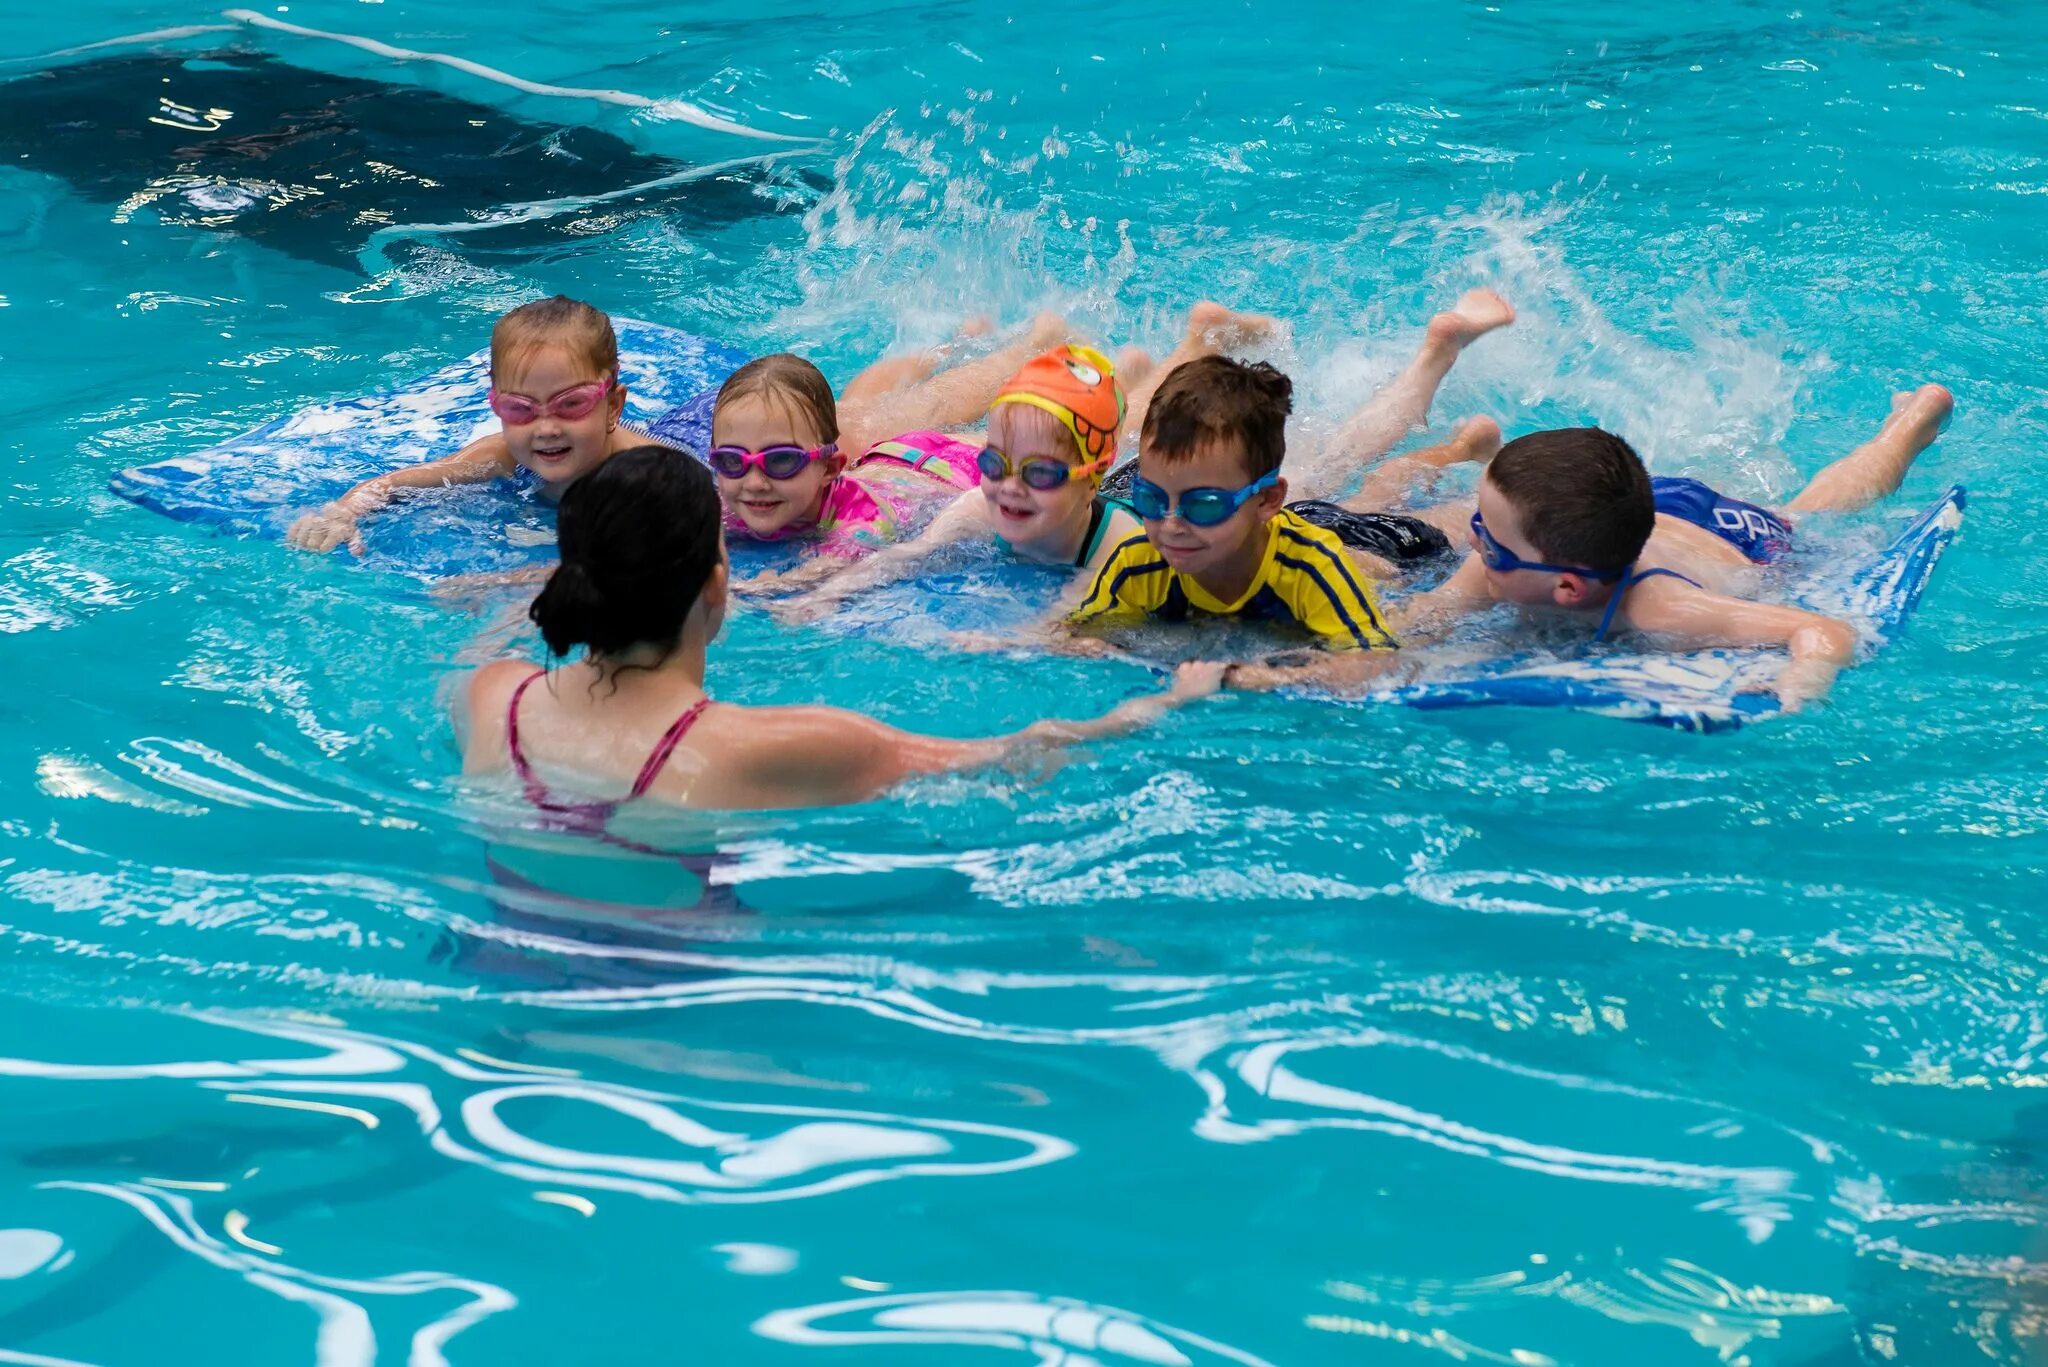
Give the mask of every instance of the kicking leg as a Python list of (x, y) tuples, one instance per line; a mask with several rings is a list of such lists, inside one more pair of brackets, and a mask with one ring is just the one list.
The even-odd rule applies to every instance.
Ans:
[(992, 320), (978, 316), (968, 320), (959, 328), (953, 341), (908, 355), (884, 357), (858, 373), (841, 391), (837, 401), (841, 405), (862, 405), (890, 392), (930, 378), (956, 346), (965, 341), (993, 332)]
[(1212, 301), (1202, 301), (1190, 309), (1183, 338), (1163, 361), (1153, 364), (1135, 380), (1126, 377), (1125, 386), (1127, 407), (1123, 443), (1133, 448), (1154, 395), (1164, 378), (1180, 365), (1199, 358), (1244, 348), (1269, 339), (1284, 328), (1278, 320), (1265, 315), (1234, 311)]
[(1125, 392), (1127, 408), (1132, 391), (1142, 386), (1150, 387), (1156, 385), (1154, 377), (1160, 363), (1145, 349), (1135, 346), (1128, 346), (1119, 351), (1115, 357), (1117, 377)]
[(1461, 424), (1449, 442), (1393, 456), (1368, 471), (1359, 492), (1341, 501), (1341, 506), (1360, 512), (1376, 512), (1403, 508), (1418, 496), (1433, 491), (1436, 479), (1447, 469), (1461, 463), (1485, 464), (1497, 454), (1502, 443), (1499, 425), (1490, 418), (1478, 417)]
[(1476, 499), (1467, 498), (1431, 506), (1405, 510), (1405, 514), (1434, 527), (1443, 533), (1455, 551), (1463, 552), (1467, 547), (1471, 536), (1470, 524), (1477, 508)]
[(1425, 422), (1436, 391), (1466, 346), (1485, 334), (1515, 321), (1515, 309), (1492, 290), (1473, 290), (1462, 296), (1454, 309), (1437, 314), (1427, 326), (1424, 342), (1406, 370), (1356, 411), (1321, 450), (1298, 467), (1296, 483), (1306, 489), (1329, 489), (1343, 486), (1351, 472), (1378, 459)]
[(1066, 340), (1072, 333), (1063, 316), (1049, 312), (1038, 315), (1024, 335), (987, 355), (883, 390), (878, 385), (856, 395), (851, 384), (839, 404), (843, 448), (856, 455), (878, 442), (905, 432), (929, 429), (948, 430), (969, 426), (983, 418), (1001, 385), (1032, 356)]
[(1875, 437), (1845, 457), (1824, 468), (1782, 511), (1794, 515), (1818, 512), (1846, 512), (1861, 509), (1896, 491), (1916, 457), (1938, 437), (1952, 413), (1955, 400), (1949, 390), (1938, 384), (1926, 384), (1915, 390), (1894, 395), (1892, 412)]

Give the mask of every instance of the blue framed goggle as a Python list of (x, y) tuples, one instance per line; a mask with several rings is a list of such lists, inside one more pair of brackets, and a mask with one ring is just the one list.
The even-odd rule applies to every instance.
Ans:
[(1567, 566), (1522, 560), (1492, 537), (1480, 514), (1475, 511), (1470, 524), (1478, 545), (1478, 555), (1487, 568), (1497, 573), (1508, 573), (1520, 570), (1529, 570), (1558, 574), (1571, 574), (1601, 582), (1614, 582), (1623, 578), (1627, 570), (1600, 571), (1580, 566)]
[(1276, 469), (1237, 490), (1209, 487), (1186, 490), (1179, 495), (1177, 506), (1166, 490), (1140, 477), (1133, 477), (1130, 493), (1131, 503), (1136, 514), (1143, 521), (1159, 521), (1177, 513), (1182, 520), (1195, 527), (1213, 527), (1229, 519), (1247, 502), (1277, 483), (1280, 472)]

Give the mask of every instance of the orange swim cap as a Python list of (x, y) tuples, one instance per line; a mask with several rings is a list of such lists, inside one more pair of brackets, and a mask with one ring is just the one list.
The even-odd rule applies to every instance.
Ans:
[(1126, 410), (1125, 396), (1110, 358), (1092, 347), (1065, 343), (1031, 359), (1001, 388), (990, 407), (1007, 403), (1027, 404), (1054, 415), (1074, 436), (1082, 458), (1079, 465), (1089, 473), (1098, 473), (1115, 457), (1119, 429)]

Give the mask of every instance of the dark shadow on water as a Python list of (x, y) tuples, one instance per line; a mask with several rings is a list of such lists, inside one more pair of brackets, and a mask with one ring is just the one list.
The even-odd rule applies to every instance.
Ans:
[[(685, 162), (650, 154), (603, 130), (535, 124), (496, 108), (420, 87), (368, 80), (297, 67), (262, 52), (230, 50), (196, 55), (151, 54), (113, 57), (41, 70), (0, 83), (0, 163), (60, 177), (90, 200), (112, 205), (121, 219), (236, 234), (308, 261), (359, 271), (358, 254), (380, 228), (476, 222), (498, 206), (610, 194), (689, 171)], [(631, 217), (657, 213), (685, 231), (788, 210), (822, 184), (799, 173), (742, 167), (605, 201), (600, 228)], [(591, 235), (586, 215), (571, 212), (487, 229), (443, 237), (465, 251), (519, 252)], [(735, 142), (735, 159), (759, 149)]]

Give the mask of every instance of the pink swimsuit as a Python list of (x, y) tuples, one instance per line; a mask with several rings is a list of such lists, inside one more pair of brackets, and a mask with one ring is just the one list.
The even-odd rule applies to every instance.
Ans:
[[(922, 530), (921, 514), (935, 510), (939, 496), (950, 496), (980, 485), (979, 449), (955, 437), (933, 431), (918, 431), (875, 444), (827, 487), (816, 522), (790, 528), (772, 538), (758, 538), (737, 515), (728, 510), (724, 522), (728, 533), (750, 539), (801, 539), (817, 541), (820, 552), (854, 559)], [(927, 487), (913, 489), (895, 481), (859, 479), (855, 473), (868, 466), (910, 470), (928, 482)]]
[(697, 700), (674, 721), (645, 760), (627, 797), (611, 800), (558, 801), (551, 798), (522, 751), (519, 736), (518, 708), (527, 688), (547, 671), (538, 669), (519, 684), (512, 695), (507, 711), (507, 742), (513, 768), (530, 803), (551, 816), (559, 829), (586, 832), (643, 852), (662, 853), (609, 836), (604, 827), (622, 804), (645, 795), (678, 745), (711, 703), (708, 697)]
[[(682, 876), (694, 879), (700, 895), (685, 914), (741, 910), (735, 891), (716, 882), (716, 872), (731, 861), (716, 853), (698, 854), (668, 850), (625, 838), (607, 829), (611, 817), (625, 803), (645, 795), (672, 754), (711, 703), (707, 697), (690, 706), (670, 726), (644, 762), (627, 797), (614, 800), (559, 800), (551, 797), (524, 754), (519, 739), (518, 707), (527, 688), (546, 671), (536, 671), (517, 686), (507, 710), (507, 739), (512, 765), (529, 801), (545, 814), (544, 826), (557, 831), (592, 836), (615, 848), (674, 864)], [(530, 896), (498, 900), (499, 919), (507, 925), (591, 943), (641, 944), (631, 927), (610, 923), (622, 910), (618, 904), (567, 893), (553, 881), (538, 882), (494, 851), (485, 857), (494, 880), (502, 889)], [(521, 975), (531, 975), (535, 962), (526, 951), (509, 956), (506, 964)], [(490, 963), (491, 950), (486, 948), (475, 962)], [(635, 922), (650, 919), (636, 912)]]

